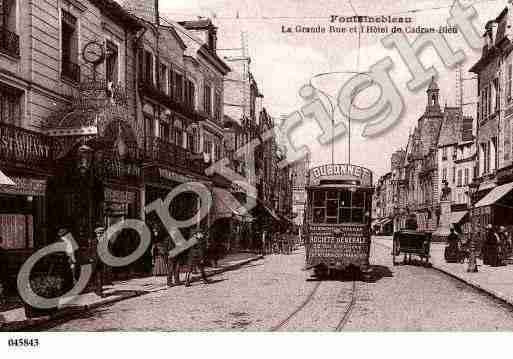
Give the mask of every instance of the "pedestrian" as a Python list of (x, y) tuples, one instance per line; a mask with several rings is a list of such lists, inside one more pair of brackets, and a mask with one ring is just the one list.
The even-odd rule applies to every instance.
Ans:
[(167, 275), (167, 259), (168, 253), (167, 246), (165, 242), (160, 240), (153, 244), (152, 253), (153, 276), (162, 276)]
[(77, 278), (77, 264), (76, 257), (75, 253), (76, 249), (73, 245), (74, 239), (72, 234), (65, 228), (60, 228), (57, 233), (60, 239), (65, 245), (65, 253), (68, 259), (68, 263), (63, 274), (63, 288), (64, 292), (67, 292), (73, 288), (76, 282)]
[(267, 245), (266, 231), (264, 229), (262, 232), (262, 242), (261, 240), (262, 246), (262, 255), (264, 255), (268, 254), (267, 247), (268, 243)]
[(507, 236), (506, 229), (502, 224), (499, 228), (498, 232), (499, 240), (499, 245), (498, 250), (499, 248), (499, 254), (500, 264), (502, 265), (506, 259), (507, 257)]
[(486, 233), (484, 246), (483, 263), (486, 265), (494, 266), (494, 267), (499, 265), (499, 259), (498, 257), (499, 253), (498, 248), (500, 241), (500, 239), (497, 232), (496, 232), (491, 224), (488, 224), (486, 228)]
[(167, 285), (168, 287), (181, 285), (180, 277), (180, 273), (181, 267), (185, 264), (186, 260), (185, 259), (187, 255), (187, 251), (183, 251), (177, 254), (170, 255), (171, 251), (174, 247), (174, 243), (169, 235), (167, 238), (169, 252), (167, 258)]
[(7, 269), (6, 260), (7, 260), (3, 243), (3, 239), (1, 235), (0, 238), (0, 306), (4, 305), (6, 301), (6, 289)]
[[(95, 254), (94, 259), (95, 270), (94, 275), (95, 290), (96, 294), (102, 297), (104, 296), (103, 289), (103, 285), (107, 283), (108, 280), (107, 275), (107, 267), (105, 263)], [(97, 241), (97, 248), (100, 248), (99, 245), (101, 242), (105, 240), (104, 233), (104, 227), (99, 227), (95, 229)]]
[(206, 237), (201, 229), (195, 229), (191, 231), (190, 240), (197, 240), (196, 244), (191, 247), (188, 251), (187, 268), (185, 283), (186, 288), (190, 286), (190, 278), (194, 267), (197, 267), (199, 269), (202, 279), (205, 284), (210, 283), (206, 275), (204, 265), (205, 265), (206, 243)]

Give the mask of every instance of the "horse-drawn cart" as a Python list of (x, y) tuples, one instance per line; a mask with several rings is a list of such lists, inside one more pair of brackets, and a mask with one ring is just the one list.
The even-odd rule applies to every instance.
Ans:
[(427, 232), (421, 232), (410, 230), (400, 230), (402, 231), (395, 232), (393, 238), (393, 250), (392, 248), (393, 264), (397, 265), (396, 256), (404, 255), (403, 263), (411, 263), (411, 256), (414, 255), (420, 258), (421, 262), (425, 266), (429, 265), (431, 238), (431, 233)]

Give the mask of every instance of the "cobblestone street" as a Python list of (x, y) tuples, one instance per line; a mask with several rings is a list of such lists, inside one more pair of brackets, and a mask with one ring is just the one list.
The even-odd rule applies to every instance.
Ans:
[(81, 317), (54, 326), (51, 330), (72, 330), (101, 331), (105, 330), (234, 331), (316, 331), (349, 330), (365, 331), (390, 330), (513, 330), (513, 317), (511, 309), (500, 302), (431, 268), (404, 265), (392, 266), (390, 250), (376, 242), (372, 247), (373, 281), (369, 283), (342, 278), (319, 281), (311, 277), (309, 272), (301, 270), (304, 264), (304, 252), (300, 250), (291, 255), (271, 255), (262, 260), (253, 262), (239, 269), (212, 277), (213, 283), (206, 285), (198, 281), (189, 288), (177, 287), (127, 300), (91, 311)]

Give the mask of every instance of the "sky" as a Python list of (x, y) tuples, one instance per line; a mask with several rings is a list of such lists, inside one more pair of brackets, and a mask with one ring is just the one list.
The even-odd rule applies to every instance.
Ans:
[[(361, 33), (358, 48), (358, 34), (282, 33), (282, 27), (344, 25), (329, 23), (330, 15), (351, 16), (355, 14), (373, 16), (387, 14), (412, 17), (414, 26), (437, 27), (446, 24), (452, 0), (429, 1), (383, 0), (378, 2), (363, 0), (304, 0), (160, 0), (160, 14), (174, 20), (194, 19), (199, 16), (212, 18), (218, 29), (218, 45), (220, 57), (234, 53), (223, 49), (241, 48), (241, 36), (245, 37), (251, 62), (251, 70), (264, 97), (264, 104), (269, 113), (277, 119), (300, 109), (305, 103), (298, 95), (299, 88), (310, 82), (334, 98), (348, 75), (340, 74), (317, 75), (324, 73), (356, 71), (366, 71), (371, 65), (388, 56), (393, 60), (393, 66), (390, 75), (397, 86), (405, 104), (405, 109), (396, 126), (379, 136), (372, 138), (361, 137), (362, 123), (351, 122), (351, 163), (364, 166), (374, 171), (376, 178), (390, 170), (390, 155), (396, 150), (406, 146), (408, 136), (424, 111), (426, 104), (426, 86), (415, 92), (410, 91), (405, 84), (412, 78), (396, 49), (386, 49), (379, 40), (389, 34)], [(426, 46), (420, 57), (426, 67), (434, 66), (438, 73), (437, 81), (440, 88), (441, 105), (456, 106), (456, 70), (447, 68), (432, 48)], [(312, 166), (331, 161), (331, 146), (319, 145), (316, 137), (322, 132), (315, 123), (307, 123), (300, 126), (293, 134), (294, 145), (307, 145), (312, 153)], [(467, 0), (460, 3), (465, 6), (473, 5), (478, 15), (473, 21), (480, 35), (484, 30), (484, 24), (489, 20), (496, 17), (507, 4), (504, 0)], [(480, 52), (470, 49), (461, 34), (444, 34), (453, 50), (462, 50), (466, 58), (462, 64), (463, 78), (470, 78), (474, 75), (467, 72), (480, 56)], [(348, 162), (348, 135), (336, 141), (334, 146), (335, 162)], [(477, 81), (469, 79), (464, 81), (464, 103), (475, 102)], [(364, 104), (372, 103), (380, 91), (370, 89), (355, 101)], [(464, 105), (464, 112), (475, 117), (475, 105)], [(409, 35), (410, 42), (418, 35)]]

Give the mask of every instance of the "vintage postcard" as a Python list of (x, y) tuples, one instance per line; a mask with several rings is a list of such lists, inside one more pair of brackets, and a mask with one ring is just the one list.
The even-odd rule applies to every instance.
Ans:
[(37, 348), (44, 332), (254, 332), (512, 331), (513, 322), (513, 3), (505, 0), (341, 0), (196, 0), (2, 0), (0, 48), (0, 331), (7, 333), (6, 348)]

